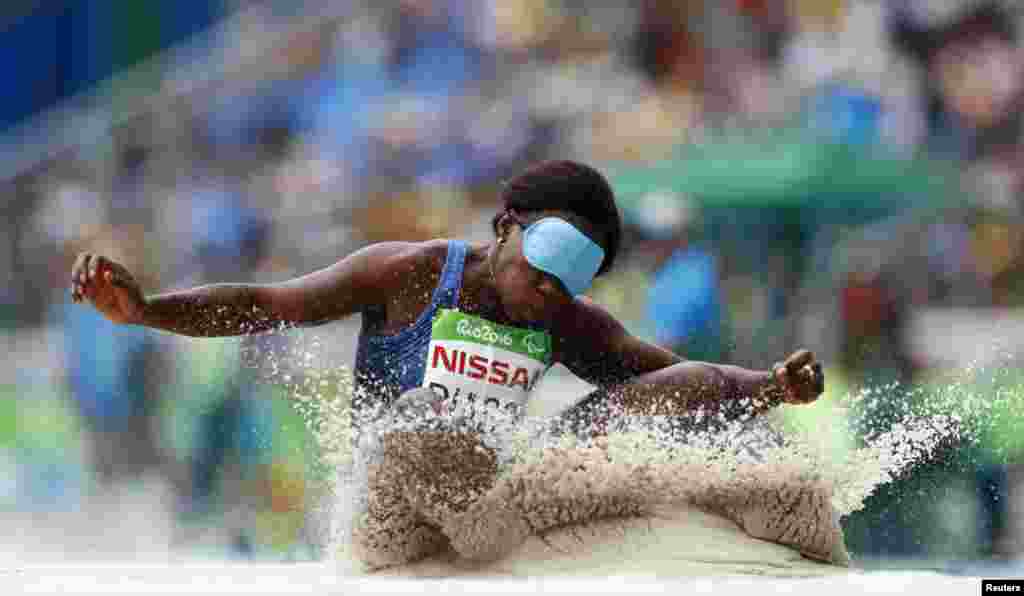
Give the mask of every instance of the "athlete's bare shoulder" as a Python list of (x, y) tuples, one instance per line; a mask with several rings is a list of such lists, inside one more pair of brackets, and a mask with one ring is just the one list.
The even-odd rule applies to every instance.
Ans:
[(605, 308), (586, 296), (579, 296), (565, 306), (566, 312), (560, 313), (556, 320), (556, 335), (565, 338), (575, 338), (586, 344), (597, 346), (604, 346), (608, 343), (618, 340), (624, 329), (620, 322)]
[(366, 281), (356, 287), (365, 290), (357, 292), (361, 298), (356, 309), (366, 314), (372, 313), (379, 332), (392, 333), (411, 323), (428, 303), (441, 275), (447, 255), (448, 241), (443, 239), (420, 242), (387, 242), (370, 245), (347, 257), (342, 262), (355, 258), (360, 273), (356, 276)]
[(419, 283), (439, 276), (447, 256), (448, 240), (436, 239), (419, 242), (384, 242), (371, 245), (360, 250), (365, 256), (367, 265), (378, 277), (384, 285), (396, 291), (412, 283)]

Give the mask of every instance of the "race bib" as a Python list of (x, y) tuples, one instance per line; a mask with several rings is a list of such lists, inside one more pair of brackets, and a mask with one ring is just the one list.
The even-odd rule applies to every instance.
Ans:
[(505, 408), (518, 414), (523, 413), (531, 391), (550, 364), (552, 351), (551, 336), (546, 332), (495, 324), (485, 319), (450, 309), (439, 309), (433, 321), (431, 341), (429, 345), (423, 386), (431, 389), (441, 397), (457, 403), (464, 399), (471, 402), (481, 400), (485, 403)]

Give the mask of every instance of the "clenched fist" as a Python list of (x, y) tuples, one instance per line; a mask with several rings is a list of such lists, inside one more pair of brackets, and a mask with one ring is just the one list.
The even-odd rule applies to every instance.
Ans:
[(783, 402), (790, 404), (806, 404), (815, 401), (824, 391), (824, 376), (821, 364), (816, 361), (813, 353), (808, 350), (799, 350), (788, 357), (785, 361), (775, 364), (772, 368), (773, 379), (781, 392)]
[(117, 323), (140, 323), (144, 317), (145, 299), (137, 283), (129, 272), (121, 265), (103, 256), (89, 253), (80, 253), (72, 267), (71, 280), (72, 300), (77, 303), (87, 300), (100, 312), (110, 320)]

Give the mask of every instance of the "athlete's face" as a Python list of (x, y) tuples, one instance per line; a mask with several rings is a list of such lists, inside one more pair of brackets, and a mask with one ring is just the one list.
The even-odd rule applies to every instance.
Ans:
[(571, 214), (555, 211), (531, 213), (527, 216), (508, 213), (499, 225), (499, 240), (503, 239), (499, 245), (494, 268), (495, 283), (506, 315), (516, 323), (550, 323), (561, 309), (572, 302), (573, 298), (557, 277), (533, 267), (523, 253), (523, 232), (528, 225), (544, 217), (559, 217), (569, 222), (595, 241), (600, 243), (600, 238), (586, 221)]

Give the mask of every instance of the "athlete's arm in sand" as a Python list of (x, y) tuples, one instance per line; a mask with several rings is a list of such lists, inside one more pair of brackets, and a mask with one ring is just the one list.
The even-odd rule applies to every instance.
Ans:
[(78, 255), (72, 271), (72, 297), (75, 302), (86, 300), (109, 319), (117, 323), (139, 325), (194, 337), (218, 337), (243, 335), (275, 329), (283, 325), (306, 326), (324, 323), (385, 303), (412, 266), (417, 253), (414, 246), (406, 243), (381, 243), (366, 247), (321, 270), (280, 283), (262, 284), (220, 283), (146, 296), (126, 268), (104, 256), (87, 253)]
[(782, 403), (810, 403), (824, 391), (824, 379), (821, 367), (809, 350), (799, 350), (770, 370), (760, 371), (729, 365), (684, 360), (682, 356), (638, 338), (631, 334), (603, 308), (588, 299), (576, 300), (576, 316), (561, 318), (563, 328), (558, 331), (562, 360), (569, 369), (586, 380), (601, 387), (609, 398), (631, 410), (652, 413), (672, 414), (702, 406), (721, 406), (747, 399), (751, 400), (746, 411), (756, 414)]

